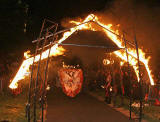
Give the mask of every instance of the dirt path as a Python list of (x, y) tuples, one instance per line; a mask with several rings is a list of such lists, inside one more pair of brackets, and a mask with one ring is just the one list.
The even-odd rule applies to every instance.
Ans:
[(80, 94), (74, 98), (70, 98), (65, 95), (64, 94), (60, 89), (54, 89), (50, 90), (47, 97), (48, 99), (47, 118), (47, 122), (130, 122), (128, 118), (119, 112), (116, 111), (103, 102), (98, 101), (98, 100), (91, 96), (87, 94), (83, 93)]

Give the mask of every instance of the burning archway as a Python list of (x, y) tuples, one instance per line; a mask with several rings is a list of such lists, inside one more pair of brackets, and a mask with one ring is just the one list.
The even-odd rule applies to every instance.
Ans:
[[(114, 31), (112, 28), (112, 24), (105, 25), (105, 24), (100, 22), (97, 15), (96, 17), (94, 14), (89, 14), (82, 22), (80, 21), (71, 21), (69, 22), (75, 24), (75, 26), (64, 31), (61, 32), (64, 32), (63, 37), (60, 39), (52, 46), (50, 52), (49, 49), (48, 49), (43, 52), (42, 53), (41, 57), (40, 54), (35, 56), (35, 60), (34, 59), (33, 57), (27, 58), (29, 59), (24, 60), (18, 71), (16, 75), (11, 82), (11, 83), (9, 86), (10, 88), (15, 89), (18, 87), (18, 81), (25, 78), (25, 77), (29, 75), (29, 68), (31, 64), (32, 66), (33, 60), (34, 60), (34, 62), (38, 62), (40, 59), (42, 60), (47, 58), (49, 54), (50, 58), (52, 56), (62, 55), (65, 50), (61, 47), (57, 46), (63, 44), (61, 43), (75, 32), (79, 30), (82, 30), (89, 29), (93, 31), (95, 31), (99, 30), (99, 27), (101, 27), (101, 31), (104, 31), (107, 36), (108, 37), (120, 48), (125, 48), (122, 38), (123, 37), (119, 35), (118, 30)], [(132, 65), (136, 73), (137, 77), (138, 81), (139, 79), (138, 73), (137, 57), (138, 59), (137, 55), (136, 50), (132, 48), (128, 48), (127, 51), (129, 55), (128, 56), (130, 65)], [(154, 85), (154, 82), (153, 77), (149, 68), (149, 63), (148, 65), (149, 59), (150, 58), (145, 58), (145, 54), (140, 48), (139, 50), (139, 59), (144, 65), (147, 71), (148, 75), (149, 76), (151, 85)], [(114, 52), (114, 54), (118, 56), (120, 58), (125, 61), (127, 61), (127, 57), (125, 51), (123, 50), (119, 50)], [(52, 34), (45, 37), (46, 38), (50, 37), (56, 34)], [(55, 33), (58, 34), (60, 33)]]

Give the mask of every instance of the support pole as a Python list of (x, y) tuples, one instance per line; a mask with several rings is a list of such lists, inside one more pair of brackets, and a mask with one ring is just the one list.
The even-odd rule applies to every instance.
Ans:
[(139, 92), (140, 96), (140, 99), (139, 97), (140, 102), (139, 115), (139, 122), (141, 122), (142, 118), (142, 89), (141, 76), (141, 70), (139, 58), (139, 54), (138, 45), (136, 37), (136, 34), (135, 36), (135, 41), (137, 56), (138, 63), (139, 75), (139, 90), (140, 94)]
[[(42, 88), (42, 98), (41, 96), (42, 104), (42, 119), (41, 117), (42, 122), (44, 121), (44, 109), (45, 99), (44, 98), (46, 94), (45, 92), (46, 92), (47, 79), (48, 67), (50, 55), (51, 47), (52, 47), (54, 43), (53, 43), (57, 38), (56, 39), (54, 35), (53, 38), (50, 43), (49, 47), (49, 51), (48, 55), (47, 60), (45, 71), (45, 74), (43, 75), (45, 75)], [(57, 30), (58, 25), (56, 23), (54, 32), (58, 31)], [(47, 37), (48, 35), (48, 30), (47, 32)]]
[(114, 69), (115, 71), (114, 63), (112, 62), (111, 53), (110, 54), (110, 59), (111, 65), (111, 69), (112, 83), (113, 88), (112, 86), (113, 90), (112, 88), (113, 91), (112, 94), (112, 100), (115, 107), (115, 87), (114, 89), (115, 83), (115, 74)]
[[(33, 75), (34, 65), (35, 57), (37, 54), (37, 53), (39, 46), (40, 41), (37, 42), (37, 43), (35, 52), (33, 60), (32, 66), (31, 70), (32, 68), (31, 73), (29, 85), (29, 89), (28, 98), (28, 102), (26, 107), (27, 111), (27, 114), (28, 122), (30, 122), (31, 118), (30, 113), (31, 99), (31, 92), (32, 86), (33, 82), (32, 84), (33, 80)], [(44, 20), (42, 25), (39, 37), (40, 39), (44, 26), (45, 20)]]
[[(40, 57), (38, 62), (38, 69), (37, 69), (36, 81), (35, 81), (35, 89), (34, 89), (34, 122), (36, 122), (36, 104), (37, 102), (36, 102), (37, 101), (37, 84), (38, 84), (38, 78), (39, 78), (39, 69), (40, 69), (40, 64), (41, 64), (41, 56), (42, 56), (43, 49), (45, 45), (47, 40), (48, 40), (45, 38), (44, 42), (43, 41), (42, 49), (40, 54)], [(45, 20), (44, 21), (45, 22)], [(43, 29), (42, 30), (43, 30)], [(48, 32), (48, 31), (47, 31)], [(46, 37), (46, 36), (45, 37)]]
[(129, 105), (129, 114), (130, 112), (129, 116), (130, 114), (129, 118), (131, 121), (132, 117), (132, 113), (131, 115), (132, 111), (132, 105), (131, 107), (132, 101), (132, 97), (131, 90), (132, 86), (130, 76), (130, 70), (131, 72), (130, 67), (128, 55), (127, 44), (124, 33), (123, 34), (123, 40), (125, 44), (125, 48), (127, 60), (128, 70), (128, 78), (130, 86), (130, 92), (129, 90), (130, 94), (130, 97), (129, 95), (130, 100)]
[[(50, 56), (51, 46), (52, 46), (53, 41), (51, 42), (51, 44), (50, 44), (49, 53), (48, 52), (47, 63), (46, 63), (46, 67), (45, 67), (45, 74), (44, 75), (46, 75), (44, 76), (43, 86), (42, 86), (42, 97), (41, 97), (41, 102), (42, 102), (42, 111), (41, 112), (42, 112), (42, 117), (41, 120), (42, 120), (42, 122), (44, 121), (44, 104), (45, 104), (45, 100), (44, 97), (45, 97), (46, 84), (47, 82), (46, 82), (47, 81), (47, 72), (48, 72), (49, 56)], [(54, 37), (53, 37), (53, 40), (54, 40)], [(48, 33), (48, 32), (47, 32)], [(48, 34), (47, 35), (48, 35)]]

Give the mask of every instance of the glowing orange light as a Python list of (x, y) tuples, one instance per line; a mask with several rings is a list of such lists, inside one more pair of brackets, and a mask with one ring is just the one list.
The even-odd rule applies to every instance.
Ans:
[[(74, 33), (75, 31), (80, 30), (89, 29), (96, 32), (97, 28), (91, 25), (93, 25), (92, 23), (88, 23), (82, 24), (80, 23), (84, 22), (93, 21), (97, 23), (101, 26), (104, 27), (103, 29), (108, 38), (109, 37), (119, 48), (124, 48), (122, 41), (114, 34), (110, 32), (105, 29), (106, 28), (111, 31), (118, 34), (119, 34), (117, 29), (115, 32), (112, 28), (111, 30), (112, 24), (108, 24), (106, 25), (102, 23), (98, 20), (98, 17), (93, 14), (89, 14), (82, 22), (75, 21), (70, 21), (70, 23), (74, 23), (75, 24), (79, 26), (77, 26), (72, 28), (68, 31), (64, 33), (62, 38), (57, 42), (60, 43), (62, 42)], [(29, 73), (29, 68), (31, 64), (32, 66), (33, 61), (33, 57), (32, 57), (23, 61), (16, 75), (9, 86), (10, 88), (14, 88), (13, 89), (18, 87), (18, 81), (24, 79)], [(129, 57), (129, 62), (133, 67), (137, 76), (138, 82), (139, 80), (138, 73), (137, 58), (137, 54), (135, 49), (128, 48)], [(149, 63), (149, 58), (145, 59), (145, 54), (140, 48), (139, 53), (140, 61), (143, 63), (147, 71), (148, 75), (149, 76), (151, 85), (154, 85), (154, 82), (153, 77), (149, 68), (148, 61)], [(61, 47), (58, 47), (58, 44), (54, 44), (56, 45), (52, 46), (50, 56), (62, 55), (63, 54), (65, 50)], [(121, 50), (117, 50), (119, 51), (112, 52), (124, 61), (127, 61), (127, 59), (125, 51)], [(45, 51), (42, 54), (41, 60), (45, 59), (48, 57), (49, 49)], [(40, 54), (35, 57), (35, 62), (38, 62), (40, 58)]]
[[(9, 86), (10, 88), (15, 89), (18, 87), (18, 81), (22, 80), (23, 79), (30, 74), (29, 68), (31, 64), (32, 65), (33, 64), (33, 60), (34, 58), (32, 57), (30, 58), (29, 58), (23, 61), (16, 75), (13, 79)], [(62, 55), (65, 50), (61, 47), (55, 46), (54, 45), (51, 49), (50, 54), (50, 56), (53, 56)], [(49, 49), (47, 50), (42, 53), (41, 60), (46, 59), (48, 57)], [(35, 62), (38, 62), (40, 58), (40, 55), (37, 55), (35, 58)], [(26, 52), (25, 51), (26, 54), (23, 54), (28, 57)]]

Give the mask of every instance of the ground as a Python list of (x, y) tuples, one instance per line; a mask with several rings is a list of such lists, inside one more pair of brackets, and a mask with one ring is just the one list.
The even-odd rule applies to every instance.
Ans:
[[(143, 101), (143, 105), (144, 104), (148, 105), (144, 107), (142, 111), (143, 115), (143, 121), (146, 122), (146, 121), (149, 122), (160, 122), (160, 106), (156, 106), (152, 103)], [(124, 105), (119, 108), (117, 108), (113, 107), (113, 103), (109, 106), (116, 110), (119, 111), (125, 115), (129, 117), (129, 97), (128, 99), (125, 95), (124, 100)], [(104, 89), (97, 89), (95, 90), (89, 91), (88, 93), (92, 96), (93, 96), (99, 100), (102, 101), (104, 101), (105, 96), (105, 92)], [(132, 118), (138, 118), (139, 114), (139, 108), (133, 107), (132, 105)], [(121, 102), (120, 96), (118, 96), (116, 100), (116, 105), (119, 106)], [(136, 101), (132, 101), (138, 103), (140, 102), (138, 100), (134, 100)], [(149, 105), (146, 104), (150, 103), (149, 104)]]
[[(48, 107), (47, 108), (47, 122), (52, 122), (53, 120), (57, 122), (100, 122), (108, 122), (106, 121), (113, 122), (121, 121), (124, 122), (129, 122), (128, 117), (124, 113), (128, 112), (128, 102), (129, 102), (125, 97), (125, 102), (124, 100), (125, 105), (122, 107), (125, 108), (121, 110), (121, 108), (117, 109), (111, 106), (109, 106), (104, 102), (104, 91), (100, 90), (102, 91), (97, 90), (91, 91), (93, 95), (88, 95), (89, 92), (85, 93), (81, 93), (74, 98), (67, 97), (61, 90), (62, 89), (58, 89), (52, 88), (48, 93), (47, 97), (48, 103), (47, 102)], [(1, 94), (0, 95), (0, 122), (4, 122), (4, 120), (7, 122), (27, 122), (27, 120), (25, 116), (25, 104), (26, 106), (28, 92), (23, 92), (17, 96), (15, 96), (9, 93)], [(148, 106), (143, 109), (144, 118), (148, 120), (148, 122), (159, 122), (158, 117), (159, 119), (160, 107), (154, 106)], [(103, 99), (99, 99), (99, 98), (103, 98)], [(94, 97), (97, 96), (99, 97)], [(40, 117), (39, 115), (38, 118)]]
[(74, 98), (67, 97), (61, 90), (62, 89), (58, 89), (54, 88), (49, 91), (47, 99), (48, 99), (47, 116), (47, 122), (53, 122), (51, 121), (62, 122), (108, 122), (128, 122), (130, 121), (128, 117), (125, 116), (121, 113), (117, 111), (116, 111), (110, 107), (104, 102), (100, 101), (93, 97), (83, 92), (78, 95)]
[(27, 120), (25, 116), (25, 104), (27, 101), (27, 99), (26, 94), (21, 94), (17, 96), (16, 96), (9, 94), (4, 94), (2, 95), (1, 93), (0, 98), (0, 122), (27, 122)]

